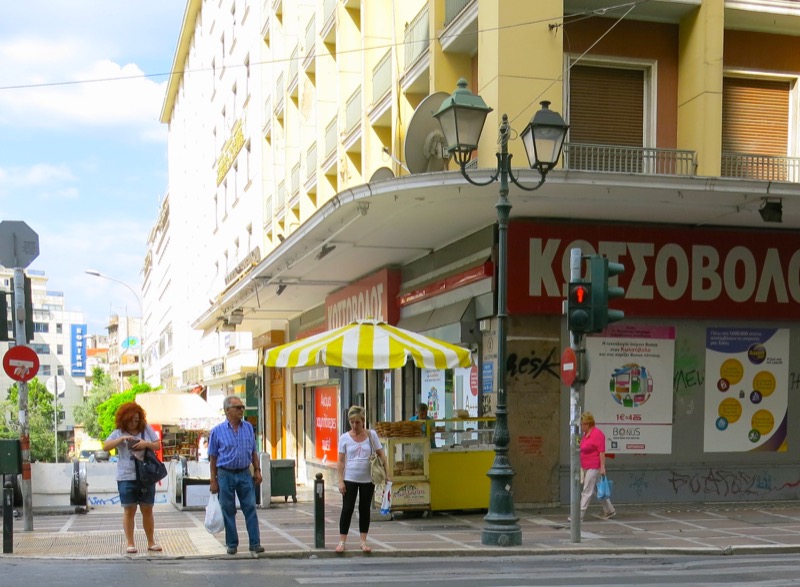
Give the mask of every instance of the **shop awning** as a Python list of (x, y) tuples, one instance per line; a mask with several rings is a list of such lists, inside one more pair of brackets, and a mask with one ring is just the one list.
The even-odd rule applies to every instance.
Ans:
[(137, 395), (135, 401), (145, 410), (148, 422), (152, 424), (173, 425), (181, 425), (186, 428), (185, 424), (191, 421), (197, 421), (201, 429), (205, 429), (210, 422), (216, 423), (222, 420), (222, 414), (212, 408), (207, 402), (197, 395), (192, 393), (165, 393), (152, 392)]
[(474, 298), (467, 298), (442, 307), (427, 310), (415, 315), (401, 318), (398, 323), (399, 327), (453, 343), (467, 343), (477, 341), (477, 338), (473, 332), (476, 323)]

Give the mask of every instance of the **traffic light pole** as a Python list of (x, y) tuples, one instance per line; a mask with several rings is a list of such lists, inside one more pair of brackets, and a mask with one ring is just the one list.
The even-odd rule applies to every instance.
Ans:
[[(584, 337), (584, 333), (570, 332), (570, 345), (577, 358), (576, 372), (577, 374), (570, 390), (570, 497), (571, 543), (581, 543), (581, 525), (580, 498), (582, 489), (580, 459), (580, 419), (582, 410), (580, 398), (586, 376), (586, 363)], [(570, 252), (570, 281), (575, 282), (581, 280), (582, 258), (582, 250), (574, 247)]]
[[(22, 480), (20, 485), (22, 494), (24, 531), (33, 531), (30, 443), (28, 412), (28, 385), (26, 381), (17, 381), (18, 393), (20, 440), (22, 456)], [(24, 268), (14, 268), (14, 288), (15, 322), (14, 326), (15, 340), (16, 345), (27, 345), (25, 305), (25, 281)]]

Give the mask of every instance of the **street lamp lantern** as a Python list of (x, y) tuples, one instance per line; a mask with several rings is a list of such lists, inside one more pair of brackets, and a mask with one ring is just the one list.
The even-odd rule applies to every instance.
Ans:
[(468, 82), (462, 77), (457, 84), (457, 89), (447, 98), (443, 102), (438, 112), (433, 115), (439, 122), (450, 152), (458, 164), (462, 167), (468, 162), (473, 151), (477, 149), (481, 133), (487, 116), (492, 110), (479, 95), (473, 94), (468, 88)]
[(433, 115), (439, 122), (448, 145), (448, 150), (459, 166), (462, 176), (473, 185), (484, 186), (499, 180), (499, 199), (496, 205), (498, 230), (497, 330), (497, 373), (495, 447), (495, 459), (487, 474), (490, 479), (490, 500), (481, 539), (483, 545), (508, 546), (521, 545), (521, 529), (514, 511), (511, 483), (514, 473), (508, 457), (509, 436), (506, 385), (506, 357), (507, 342), (506, 331), (507, 309), (507, 236), (511, 205), (508, 199), (509, 179), (522, 190), (535, 191), (543, 185), (547, 174), (558, 163), (568, 127), (561, 116), (549, 109), (549, 102), (541, 102), (542, 109), (537, 112), (522, 133), (529, 165), (540, 172), (540, 182), (531, 188), (520, 184), (512, 172), (510, 163), (512, 156), (508, 151), (508, 143), (511, 130), (507, 115), (503, 114), (499, 132), (499, 147), (496, 170), (488, 180), (479, 182), (470, 178), (466, 171), (466, 166), (477, 146), (486, 117), (492, 110), (481, 98), (468, 90), (466, 81), (462, 78), (453, 94), (443, 101), (441, 108)]
[(546, 176), (549, 171), (556, 165), (559, 160), (568, 128), (563, 119), (559, 114), (549, 109), (550, 101), (543, 101), (539, 104), (543, 107), (535, 114), (528, 125), (523, 131), (521, 135), (528, 159), (530, 167), (538, 170), (542, 177)]

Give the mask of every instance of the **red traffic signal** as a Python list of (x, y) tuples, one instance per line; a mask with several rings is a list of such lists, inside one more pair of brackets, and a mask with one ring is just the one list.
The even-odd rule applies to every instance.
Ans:
[(567, 307), (568, 323), (569, 330), (576, 333), (586, 333), (592, 331), (592, 314), (591, 310), (592, 298), (592, 288), (590, 284), (582, 282), (571, 282), (569, 286)]

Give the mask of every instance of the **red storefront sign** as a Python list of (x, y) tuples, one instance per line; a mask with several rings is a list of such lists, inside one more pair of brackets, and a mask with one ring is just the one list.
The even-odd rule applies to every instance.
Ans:
[(775, 320), (800, 319), (800, 236), (790, 232), (738, 229), (689, 229), (654, 225), (564, 224), (548, 224), (529, 221), (513, 221), (509, 227), (508, 273), (509, 277), (508, 306), (511, 314), (560, 314), (568, 283), (570, 249), (579, 247), (584, 254), (598, 253), (626, 266), (625, 272), (618, 279), (618, 285), (625, 289), (625, 298), (614, 302), (613, 306), (626, 312), (626, 317), (723, 318)]
[(361, 319), (372, 318), (384, 321), (389, 324), (396, 325), (399, 319), (399, 308), (397, 304), (397, 298), (400, 288), (401, 274), (396, 270), (384, 269), (371, 275), (328, 296), (325, 301), (326, 321), (327, 329), (335, 329)]
[(336, 463), (338, 459), (338, 387), (334, 386), (315, 387), (315, 455), (320, 461), (328, 463)]

